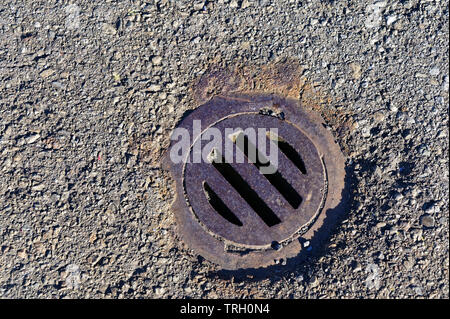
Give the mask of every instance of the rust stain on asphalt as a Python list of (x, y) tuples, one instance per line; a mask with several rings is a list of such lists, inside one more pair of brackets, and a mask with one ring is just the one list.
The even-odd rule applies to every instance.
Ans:
[[(306, 77), (299, 61), (293, 58), (284, 58), (263, 66), (249, 65), (238, 63), (234, 66), (230, 67), (221, 66), (218, 62), (213, 61), (203, 75), (193, 81), (188, 90), (187, 105), (180, 107), (185, 107), (187, 111), (192, 110), (215, 96), (237, 93), (243, 93), (252, 94), (256, 93), (273, 94), (299, 100), (302, 107), (319, 112), (326, 122), (334, 131), (339, 138), (349, 134), (354, 128), (351, 113), (334, 107), (332, 100), (317, 83), (311, 83)], [(167, 120), (167, 122), (159, 123), (162, 127), (163, 134), (159, 136), (131, 137), (129, 143), (129, 153), (136, 156), (138, 160), (154, 168), (158, 167), (163, 154), (170, 144), (170, 131), (177, 123), (173, 120)], [(344, 145), (340, 145), (344, 153), (348, 155), (350, 150)]]
[[(354, 128), (352, 118), (352, 114), (341, 109), (339, 110), (333, 106), (333, 101), (317, 83), (313, 83), (308, 80), (300, 63), (297, 59), (289, 58), (284, 58), (261, 67), (241, 65), (237, 65), (233, 67), (225, 68), (213, 63), (204, 75), (194, 82), (190, 89), (190, 93), (195, 103), (195, 107), (204, 103), (217, 95), (225, 95), (236, 92), (253, 94), (257, 93), (274, 94), (299, 100), (302, 107), (318, 112), (336, 133), (340, 137), (346, 135)], [(343, 152), (347, 154), (347, 148), (342, 144)]]

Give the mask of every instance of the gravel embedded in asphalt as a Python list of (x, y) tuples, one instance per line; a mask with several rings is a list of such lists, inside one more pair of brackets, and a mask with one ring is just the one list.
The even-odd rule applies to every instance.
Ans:
[[(165, 298), (199, 297), (206, 298), (449, 298), (449, 140), (448, 117), (449, 106), (448, 1), (306, 1), (235, 0), (195, 1), (83, 1), (64, 5), (59, 1), (3, 1), (0, 11), (0, 298), (135, 298), (142, 297)], [(234, 279), (188, 249), (178, 238), (170, 206), (174, 196), (170, 177), (158, 164), (171, 131), (186, 111), (198, 107), (194, 85), (216, 65), (230, 69), (259, 69), (287, 58), (299, 61), (309, 94), (325, 100), (320, 109), (348, 158), (347, 168), (352, 178), (352, 204), (344, 220), (338, 225), (326, 247), (309, 247), (312, 256), (294, 269), (283, 270), (283, 262), (268, 278), (234, 275)], [(344, 129), (329, 113), (344, 116), (350, 127)]]

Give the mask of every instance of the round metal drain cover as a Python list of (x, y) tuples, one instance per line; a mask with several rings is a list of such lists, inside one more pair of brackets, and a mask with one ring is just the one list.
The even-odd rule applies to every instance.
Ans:
[(298, 255), (302, 248), (302, 241), (320, 241), (330, 229), (330, 221), (336, 220), (340, 212), (338, 207), (344, 187), (344, 158), (333, 138), (318, 115), (301, 108), (297, 101), (270, 95), (234, 95), (226, 97), (217, 97), (196, 109), (183, 119), (172, 135), (172, 144), (164, 160), (169, 167), (176, 182), (176, 197), (173, 207), (177, 220), (177, 226), (186, 243), (204, 257), (228, 269), (264, 267)]

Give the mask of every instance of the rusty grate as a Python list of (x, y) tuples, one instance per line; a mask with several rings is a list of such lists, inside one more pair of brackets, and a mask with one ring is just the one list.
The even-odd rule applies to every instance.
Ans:
[[(264, 246), (270, 245), (273, 241), (282, 242), (313, 218), (322, 201), (324, 190), (324, 176), (322, 163), (318, 153), (312, 142), (298, 129), (279, 118), (257, 114), (244, 114), (225, 118), (214, 125), (226, 139), (225, 128), (253, 128), (264, 129), (267, 133), (272, 128), (278, 128), (279, 135), (303, 164), (306, 174), (301, 171), (290, 158), (280, 151), (278, 158), (278, 168), (274, 174), (262, 174), (259, 169), (261, 161), (238, 163), (237, 157), (241, 151), (248, 158), (248, 144), (257, 145), (257, 140), (250, 140), (243, 132), (241, 134), (245, 147), (244, 151), (235, 146), (230, 156), (231, 164), (223, 157), (224, 145), (208, 145), (216, 151), (220, 148), (220, 162), (186, 163), (184, 175), (184, 187), (187, 199), (198, 220), (211, 232), (237, 245)], [(270, 137), (265, 141), (270, 144)]]
[[(255, 96), (238, 95), (227, 97), (217, 97), (193, 111), (178, 126), (191, 134), (189, 149), (181, 162), (175, 163), (168, 154), (165, 159), (177, 183), (177, 197), (173, 207), (178, 221), (178, 227), (187, 243), (205, 257), (229, 269), (266, 266), (281, 258), (294, 257), (301, 249), (299, 238), (309, 238), (320, 228), (325, 217), (325, 212), (337, 204), (343, 185), (343, 157), (329, 132), (323, 126), (320, 117), (301, 109), (297, 101), (287, 100), (274, 96), (261, 95)], [(277, 151), (276, 166), (266, 154), (271, 147)], [(251, 130), (265, 132), (264, 137), (248, 134)], [(195, 121), (201, 121), (201, 127), (195, 130)], [(200, 152), (203, 156), (200, 161), (193, 160)], [(262, 168), (270, 168), (266, 173)], [(215, 139), (218, 134), (221, 138)]]

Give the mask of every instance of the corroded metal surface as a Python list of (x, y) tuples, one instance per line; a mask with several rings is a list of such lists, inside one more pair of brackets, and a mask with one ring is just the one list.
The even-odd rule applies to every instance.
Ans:
[[(261, 248), (268, 246), (274, 241), (281, 242), (289, 238), (313, 218), (322, 201), (324, 190), (324, 179), (323, 166), (317, 151), (311, 141), (300, 130), (284, 121), (269, 115), (249, 114), (227, 117), (214, 125), (226, 139), (225, 128), (247, 128), (252, 127), (268, 129), (277, 127), (279, 135), (292, 144), (301, 154), (307, 169), (307, 174), (303, 174), (283, 153), (279, 151), (278, 162), (278, 173), (286, 180), (283, 184), (292, 186), (303, 199), (299, 207), (294, 208), (258, 169), (255, 165), (247, 162), (237, 163), (237, 153), (241, 151), (236, 149), (230, 154), (232, 159), (230, 164), (248, 185), (258, 194), (260, 198), (281, 221), (275, 225), (269, 227), (258, 215), (258, 208), (254, 209), (244, 200), (236, 189), (209, 163), (186, 163), (184, 176), (185, 186), (188, 202), (199, 221), (211, 232), (237, 245), (263, 246)], [(242, 226), (235, 225), (227, 221), (212, 209), (203, 191), (203, 182), (208, 184), (242, 222)], [(221, 148), (224, 153), (223, 145), (209, 145), (209, 147)]]
[[(329, 233), (329, 225), (323, 226), (325, 218), (340, 214), (338, 207), (344, 186), (344, 158), (329, 131), (324, 128), (322, 119), (316, 114), (302, 109), (297, 101), (270, 95), (248, 95), (238, 94), (225, 97), (216, 97), (189, 114), (179, 125), (193, 133), (193, 120), (201, 120), (201, 131), (192, 139), (191, 152), (203, 133), (210, 127), (215, 127), (225, 136), (225, 128), (277, 128), (279, 136), (299, 154), (303, 162), (301, 168), (280, 151), (277, 176), (263, 176), (257, 166), (247, 162), (241, 163), (229, 162), (223, 171), (209, 162), (194, 163), (190, 162), (172, 163), (168, 155), (164, 159), (176, 182), (176, 199), (173, 205), (179, 231), (188, 245), (206, 258), (228, 269), (270, 266), (276, 260), (294, 257), (303, 249), (298, 239), (306, 240)], [(262, 214), (265, 210), (274, 215), (271, 223), (264, 219)], [(217, 212), (211, 197), (224, 211), (224, 215)], [(210, 149), (217, 148), (224, 155), (222, 145), (209, 144)], [(239, 150), (235, 149), (226, 159), (235, 158)], [(267, 149), (271, 142), (267, 139)]]

